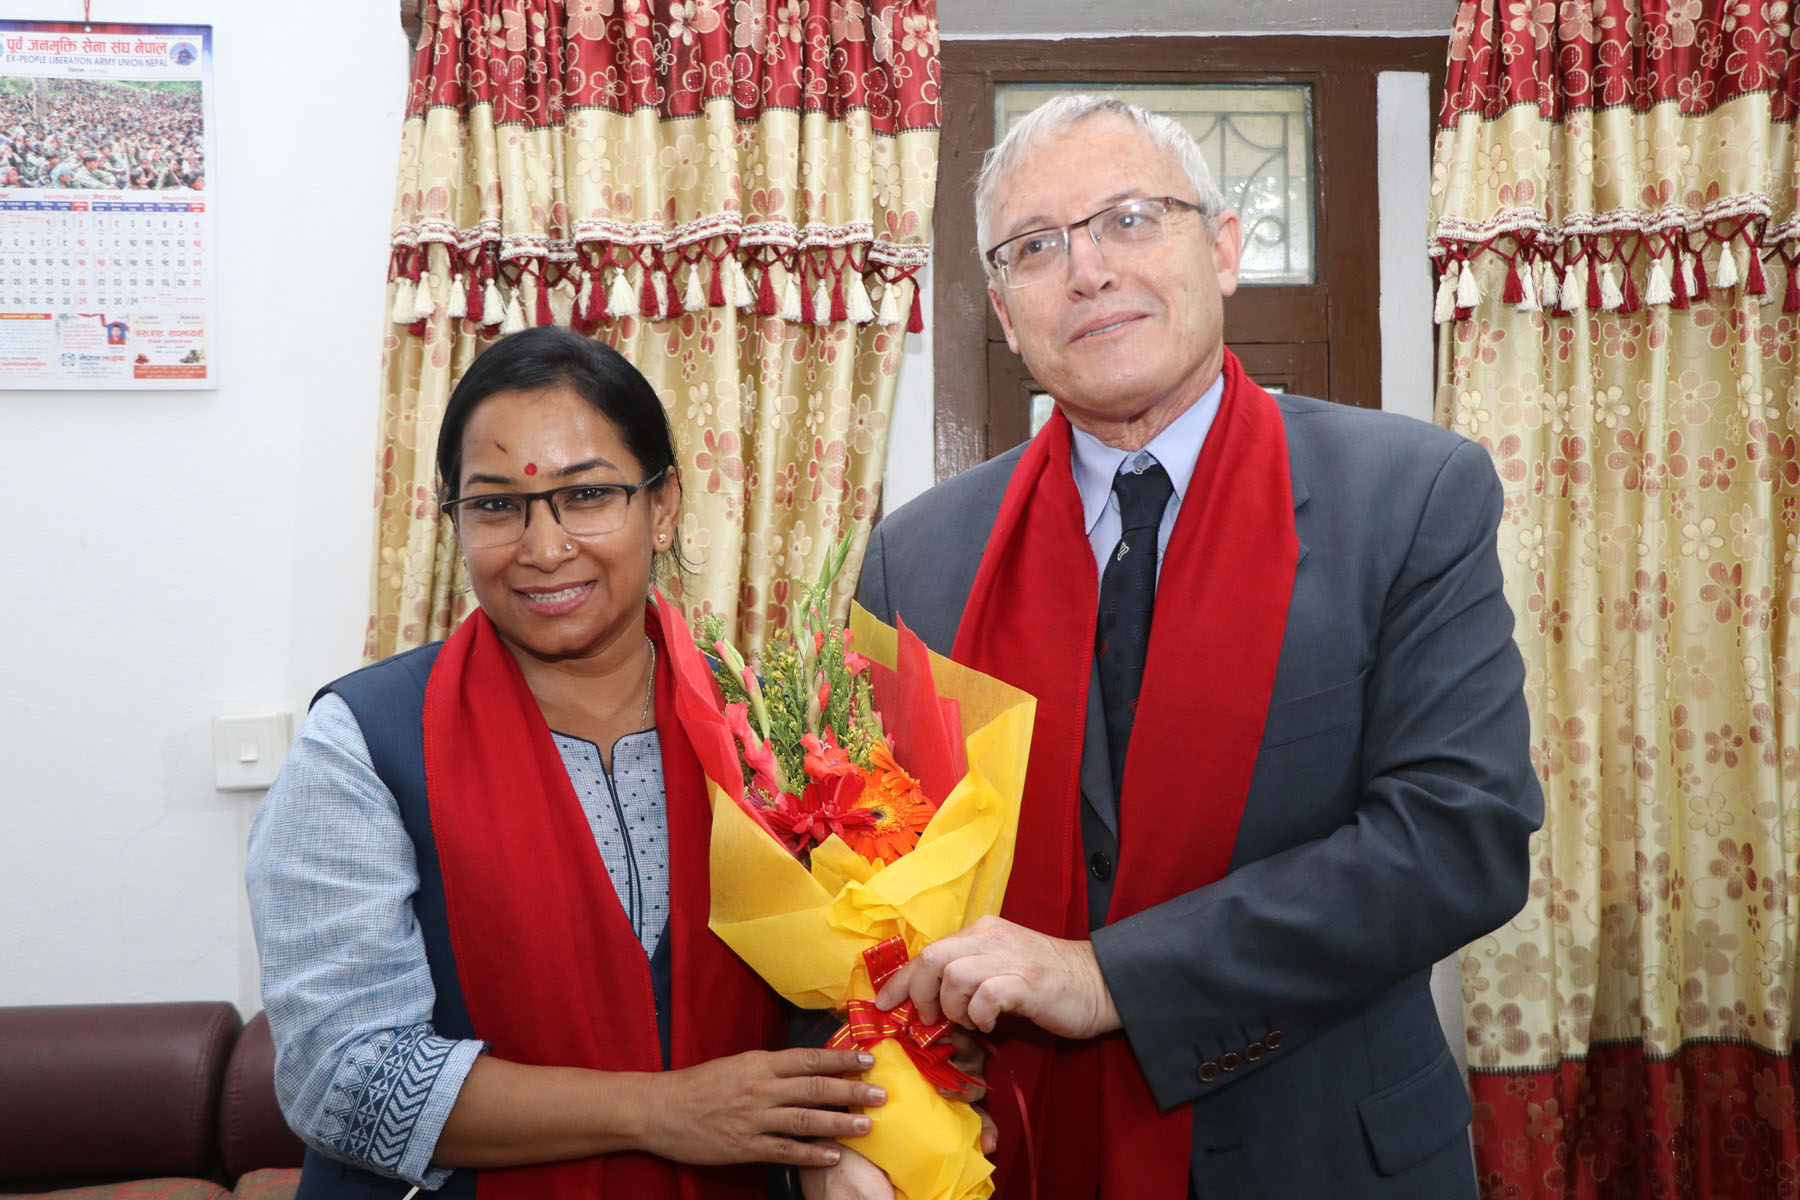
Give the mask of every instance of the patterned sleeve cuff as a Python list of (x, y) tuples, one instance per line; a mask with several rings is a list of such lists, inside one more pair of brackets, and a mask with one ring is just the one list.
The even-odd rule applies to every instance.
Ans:
[(429, 1165), (439, 1137), (458, 1096), (463, 1082), (476, 1059), (486, 1050), (485, 1043), (478, 1041), (455, 1041), (438, 1072), (429, 1096), (416, 1121), (398, 1170), (402, 1177), (429, 1190), (438, 1190), (449, 1177), (453, 1168)]
[(448, 1168), (430, 1168), (430, 1158), (466, 1075), (484, 1043), (438, 1037), (426, 1023), (387, 1031), (362, 1043), (347, 1056), (330, 1092), (325, 1139), (339, 1155), (377, 1172), (435, 1188), (448, 1176)]

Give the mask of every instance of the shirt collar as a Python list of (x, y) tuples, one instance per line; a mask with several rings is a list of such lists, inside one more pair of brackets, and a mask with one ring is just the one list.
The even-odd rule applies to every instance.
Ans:
[(1071, 427), (1072, 472), (1083, 505), (1084, 527), (1091, 535), (1112, 497), (1112, 479), (1128, 461), (1146, 453), (1162, 465), (1169, 477), (1177, 503), (1184, 498), (1205, 439), (1216, 416), (1222, 398), (1223, 380), (1222, 373), (1193, 405), (1189, 407), (1139, 451), (1131, 452), (1109, 446), (1085, 431)]

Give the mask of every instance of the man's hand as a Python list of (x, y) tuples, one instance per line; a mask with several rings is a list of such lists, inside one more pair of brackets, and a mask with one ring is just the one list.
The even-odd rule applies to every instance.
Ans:
[(991, 1032), (1000, 1013), (1014, 1013), (1061, 1037), (1093, 1037), (1120, 1028), (1120, 1019), (1089, 942), (1053, 938), (989, 915), (961, 932), (932, 943), (890, 979), (877, 995), (877, 1006), (889, 1011), (910, 997), (925, 1023), (946, 1018), (963, 1025)]

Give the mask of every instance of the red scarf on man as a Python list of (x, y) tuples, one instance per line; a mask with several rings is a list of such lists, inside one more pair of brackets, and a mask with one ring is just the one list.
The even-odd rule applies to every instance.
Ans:
[[(1229, 865), (1272, 693), (1298, 554), (1286, 442), (1280, 410), (1226, 351), (1223, 394), (1162, 561), (1145, 671), (1119, 799), (1119, 850), (1108, 921), (1116, 921), (1222, 878)], [(1036, 695), (1037, 713), (1014, 863), (1002, 916), (1038, 931), (1081, 941), (1089, 938), (1080, 821), (1080, 767), (1094, 645), (1098, 582), (1071, 465), (1071, 429), (1058, 411), (1028, 446), (1008, 486), (960, 625), (952, 657)], [(1029, 1096), (1041, 1198), (1169, 1200), (1186, 1196), (1192, 1123), (1190, 1104), (1160, 1114), (1122, 1032), (1086, 1042), (1066, 1042), (1020, 1022), (1006, 1024), (995, 1061)], [(1024, 1194), (1023, 1135), (1002, 1103), (993, 1109), (1002, 1126), (1001, 1194)]]
[[(648, 958), (624, 914), (548, 726), (513, 657), (479, 609), (445, 643), (428, 681), (423, 720), (427, 786), (458, 975), (473, 1027), (500, 1060), (616, 1071), (658, 1072), (661, 1060)], [(708, 928), (710, 806), (702, 770), (674, 708), (675, 686), (664, 630), (650, 607), (644, 629), (659, 644), (655, 689), (668, 825), (673, 965), (672, 1067), (679, 1068), (748, 1050), (780, 1047), (784, 1029), (772, 994)], [(551, 1200), (615, 1195), (662, 1200), (763, 1196), (763, 1169), (681, 1167), (650, 1155), (623, 1153), (569, 1162), (480, 1173), (479, 1200)]]

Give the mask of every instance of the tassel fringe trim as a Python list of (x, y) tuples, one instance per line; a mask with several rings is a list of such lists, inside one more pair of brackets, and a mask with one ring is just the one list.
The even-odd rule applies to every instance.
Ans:
[(492, 246), (396, 245), (392, 250), (390, 320), (421, 335), (430, 320), (468, 321), (491, 334), (562, 320), (589, 334), (602, 323), (629, 319), (674, 320), (710, 312), (738, 311), (747, 319), (775, 318), (794, 324), (924, 328), (918, 289), (904, 290), (924, 264), (905, 258), (872, 258), (859, 246), (800, 249), (715, 244), (713, 250), (691, 245), (680, 251), (612, 243), (584, 244), (577, 255), (502, 259)]
[(1479, 310), (1507, 306), (1521, 312), (1545, 312), (1547, 319), (1597, 311), (1628, 315), (1656, 309), (1685, 309), (1714, 301), (1730, 305), (1751, 298), (1766, 306), (1779, 302), (1784, 312), (1800, 311), (1800, 239), (1785, 236), (1763, 247), (1748, 224), (1734, 219), (1701, 231), (1607, 235), (1580, 234), (1555, 243), (1537, 240), (1537, 233), (1503, 233), (1479, 244), (1440, 238), (1433, 251), (1438, 274), (1432, 320), (1440, 325), (1471, 318)]

